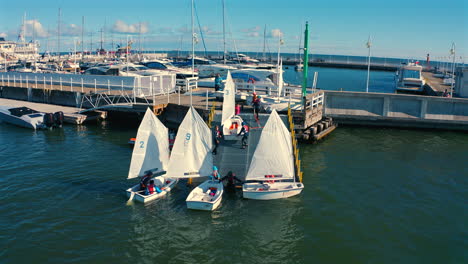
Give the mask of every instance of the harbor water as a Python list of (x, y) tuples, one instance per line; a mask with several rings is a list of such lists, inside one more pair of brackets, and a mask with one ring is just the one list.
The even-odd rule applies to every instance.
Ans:
[(317, 144), (300, 146), (304, 173), (305, 189), (301, 195), (287, 199), (267, 201), (242, 200), (242, 192), (226, 193), (219, 209), (211, 213), (186, 210), (185, 199), (191, 189), (182, 181), (166, 198), (147, 204), (126, 204), (125, 190), (136, 181), (126, 180), (132, 150), (126, 141), (135, 135), (138, 123), (107, 122), (82, 126), (69, 126), (51, 131), (33, 131), (0, 123), (0, 204), (0, 263), (275, 263), (467, 263), (468, 183), (468, 134), (456, 132), (340, 127), (328, 138)]

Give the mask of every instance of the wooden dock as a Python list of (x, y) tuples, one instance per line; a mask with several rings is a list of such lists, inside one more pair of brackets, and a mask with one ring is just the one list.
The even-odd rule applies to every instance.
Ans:
[(441, 96), (447, 88), (448, 93), (449, 92), (450, 92), (451, 85), (444, 85), (443, 83), (443, 79), (435, 77), (434, 78), (434, 73), (430, 72), (422, 72), (422, 75), (426, 82), (426, 86), (429, 90), (427, 93), (430, 95)]

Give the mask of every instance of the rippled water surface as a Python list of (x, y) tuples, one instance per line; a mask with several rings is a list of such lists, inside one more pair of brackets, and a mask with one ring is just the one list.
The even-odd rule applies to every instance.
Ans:
[(79, 262), (84, 263), (256, 263), (467, 263), (468, 135), (463, 133), (381, 129), (349, 128), (340, 127), (328, 138), (318, 144), (301, 146), (305, 188), (301, 195), (284, 200), (266, 201), (243, 200), (240, 193), (225, 193), (221, 207), (213, 213), (186, 210), (184, 201), (190, 189), (182, 182), (165, 198), (146, 205), (139, 204), (127, 205), (124, 190), (135, 182), (126, 180), (131, 153), (126, 141), (136, 133), (137, 125), (125, 126), (107, 122), (99, 125), (67, 126), (62, 130), (36, 132), (0, 123), (0, 263), (48, 262), (53, 263)]

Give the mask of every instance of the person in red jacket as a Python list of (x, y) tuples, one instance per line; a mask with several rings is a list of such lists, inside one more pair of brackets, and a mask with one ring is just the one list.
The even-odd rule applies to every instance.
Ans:
[(150, 180), (149, 184), (147, 186), (145, 195), (150, 195), (154, 193), (155, 191), (155, 189), (154, 180)]

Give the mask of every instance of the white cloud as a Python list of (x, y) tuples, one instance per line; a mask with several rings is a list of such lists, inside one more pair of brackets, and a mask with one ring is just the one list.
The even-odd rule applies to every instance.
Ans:
[(0, 35), (0, 37), (5, 38), (7, 38), (7, 33), (3, 32), (1, 32)]
[(283, 37), (284, 33), (279, 29), (272, 29), (270, 33), (269, 37), (277, 38), (279, 37)]
[(81, 26), (77, 26), (76, 24), (63, 24), (62, 27), (61, 31), (61, 35), (66, 36), (77, 36), (81, 35)]
[(116, 33), (120, 33), (137, 34), (140, 32), (140, 26), (141, 28), (141, 33), (147, 33), (149, 30), (149, 26), (148, 22), (145, 22), (133, 24), (128, 24), (121, 20), (117, 20), (114, 24), (112, 28), (112, 32)]
[(260, 33), (258, 32), (249, 32), (247, 35), (247, 36), (252, 37), (259, 37), (260, 35)]
[(44, 38), (48, 36), (48, 34), (47, 32), (42, 25), (38, 20), (26, 20), (25, 22), (25, 26), (26, 32), (25, 37), (33, 37), (33, 35), (37, 38)]

